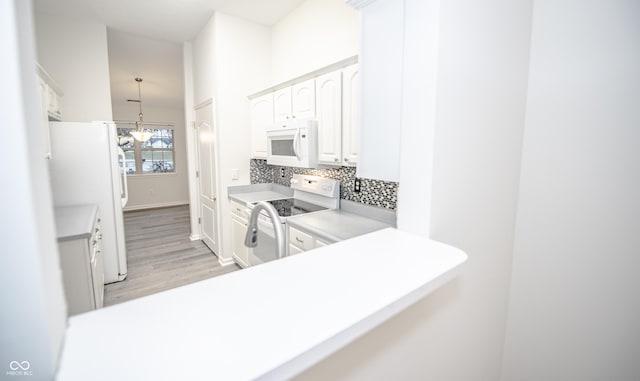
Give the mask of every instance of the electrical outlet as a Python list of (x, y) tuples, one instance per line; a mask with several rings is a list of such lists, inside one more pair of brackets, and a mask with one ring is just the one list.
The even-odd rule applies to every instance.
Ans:
[(357, 178), (355, 178), (354, 183), (354, 189), (353, 189), (355, 193), (360, 193), (361, 189), (361, 180)]
[(285, 178), (285, 169), (284, 167), (280, 167), (280, 176), (281, 178)]

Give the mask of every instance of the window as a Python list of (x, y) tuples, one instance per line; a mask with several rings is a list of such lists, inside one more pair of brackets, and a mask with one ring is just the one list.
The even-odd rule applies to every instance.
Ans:
[(147, 142), (138, 142), (128, 133), (134, 128), (128, 127), (117, 127), (119, 145), (125, 153), (127, 174), (136, 174), (171, 173), (175, 172), (174, 157), (174, 130), (169, 128), (163, 129), (151, 129), (154, 134)]

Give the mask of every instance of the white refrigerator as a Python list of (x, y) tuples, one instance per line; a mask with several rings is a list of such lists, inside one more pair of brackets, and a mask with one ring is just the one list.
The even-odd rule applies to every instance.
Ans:
[(112, 122), (75, 123), (71, 122), (50, 122), (51, 151), (50, 172), (54, 204), (58, 206), (66, 206), (82, 204), (98, 204), (101, 221), (102, 239), (102, 250), (104, 261), (104, 278), (105, 284), (124, 280), (127, 275), (127, 255), (125, 243), (123, 208), (127, 201), (128, 195), (124, 154), (117, 143), (116, 125)]

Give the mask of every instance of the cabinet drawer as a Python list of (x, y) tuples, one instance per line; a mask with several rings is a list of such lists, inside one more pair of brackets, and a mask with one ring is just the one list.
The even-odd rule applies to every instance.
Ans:
[(230, 202), (231, 209), (231, 213), (236, 216), (237, 216), (246, 221), (248, 218), (247, 209), (246, 205), (233, 201)]
[(313, 239), (311, 235), (302, 232), (290, 226), (289, 234), (290, 232), (290, 244), (295, 246), (303, 250), (309, 250), (313, 248)]

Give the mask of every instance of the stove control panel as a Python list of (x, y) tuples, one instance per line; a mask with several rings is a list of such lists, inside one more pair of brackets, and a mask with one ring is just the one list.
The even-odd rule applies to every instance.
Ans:
[(291, 188), (302, 191), (326, 197), (334, 198), (339, 197), (340, 183), (338, 180), (322, 177), (309, 175), (294, 174), (291, 183)]

